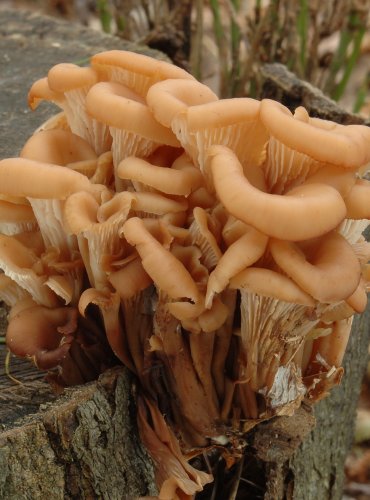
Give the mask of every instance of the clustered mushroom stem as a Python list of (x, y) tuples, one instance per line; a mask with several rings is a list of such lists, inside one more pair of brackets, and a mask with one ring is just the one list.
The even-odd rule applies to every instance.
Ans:
[(39, 128), (25, 144), (18, 158), (0, 160), (0, 270), (0, 295), (11, 307), (6, 343), (13, 352), (34, 361), (59, 386), (84, 383), (119, 361), (137, 376), (138, 422), (142, 437), (155, 464), (161, 499), (191, 498), (213, 479), (210, 475), (192, 467), (186, 457), (208, 452), (214, 445), (239, 458), (239, 433), (274, 415), (292, 415), (304, 399), (311, 404), (320, 399), (343, 377), (342, 361), (354, 314), (365, 310), (370, 278), (368, 264), (370, 250), (362, 235), (370, 218), (370, 182), (360, 178), (370, 158), (370, 128), (356, 125), (345, 126), (310, 117), (302, 106), (294, 114), (276, 101), (244, 98), (223, 100), (185, 71), (163, 61), (124, 51), (109, 51), (94, 55), (88, 68), (59, 63), (30, 88), (29, 103), (34, 110), (42, 100), (51, 101), (64, 111)]

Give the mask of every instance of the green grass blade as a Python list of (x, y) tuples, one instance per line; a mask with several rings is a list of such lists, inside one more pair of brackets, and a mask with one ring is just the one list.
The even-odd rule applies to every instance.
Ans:
[(356, 63), (360, 54), (362, 40), (365, 33), (365, 27), (361, 27), (354, 35), (352, 43), (353, 43), (353, 49), (351, 54), (347, 60), (345, 65), (343, 74), (341, 79), (337, 86), (334, 89), (331, 96), (334, 100), (338, 101), (343, 95), (347, 85)]
[(306, 66), (306, 58), (307, 44), (309, 21), (309, 15), (308, 0), (300, 0), (300, 4), (299, 15), (297, 19), (297, 30), (299, 38), (300, 46), (300, 50), (299, 52), (300, 58), (301, 74), (304, 75)]
[(368, 92), (370, 88), (370, 72), (368, 72), (361, 86), (360, 87), (355, 100), (353, 107), (353, 112), (355, 113), (359, 113), (364, 105), (367, 99)]
[(109, 6), (108, 0), (98, 0), (97, 3), (97, 8), (100, 21), (102, 28), (105, 33), (110, 33), (111, 31), (111, 25), (112, 17)]

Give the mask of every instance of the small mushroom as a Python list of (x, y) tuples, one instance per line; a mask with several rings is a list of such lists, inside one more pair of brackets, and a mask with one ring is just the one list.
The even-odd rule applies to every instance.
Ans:
[(16, 310), (11, 310), (9, 317), (9, 323), (6, 336), (7, 344), (10, 350), (16, 355), (33, 359), (37, 367), (43, 370), (47, 370), (59, 366), (66, 356), (71, 346), (73, 339), (73, 335), (77, 328), (77, 313), (76, 309), (68, 307), (61, 307), (51, 309), (26, 300), (21, 308), (21, 303), (18, 303)]

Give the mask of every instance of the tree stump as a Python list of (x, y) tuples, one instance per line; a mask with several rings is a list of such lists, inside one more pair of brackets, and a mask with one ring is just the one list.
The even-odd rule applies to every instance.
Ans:
[[(97, 382), (65, 391), (64, 395), (57, 399), (43, 380), (23, 362), (13, 366), (12, 374), (24, 384), (18, 386), (4, 376), (0, 377), (0, 423), (4, 429), (0, 436), (0, 497), (11, 500), (36, 499), (101, 499), (120, 500), (155, 494), (152, 462), (140, 443), (136, 426), (134, 388), (134, 382), (122, 366), (104, 373)], [(304, 406), (292, 417), (280, 417), (258, 425), (247, 435), (243, 474), (245, 498), (254, 499), (336, 500), (341, 497), (344, 461), (352, 439), (353, 425), (362, 376), (368, 357), (370, 309), (362, 317), (356, 318), (344, 363), (345, 374), (340, 387), (334, 389), (328, 398), (312, 408)], [(90, 30), (44, 17), (9, 10), (0, 12), (0, 72), (2, 76), (0, 83), (0, 158), (15, 156), (34, 129), (55, 111), (46, 104), (32, 115), (27, 108), (27, 92), (32, 82), (43, 76), (52, 65), (62, 61), (78, 62), (101, 50), (116, 48), (140, 51), (156, 57), (164, 55)], [(360, 123), (361, 119), (344, 111), (311, 86), (299, 80), (280, 65), (266, 65), (261, 72), (265, 97), (277, 98), (290, 108), (303, 104), (311, 114), (345, 123)], [(39, 411), (34, 411), (41, 404)]]

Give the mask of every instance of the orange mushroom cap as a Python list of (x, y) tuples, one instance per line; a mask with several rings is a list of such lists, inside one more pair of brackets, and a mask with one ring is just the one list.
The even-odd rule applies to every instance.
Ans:
[(345, 218), (346, 210), (344, 202), (338, 191), (329, 185), (321, 184), (312, 184), (300, 186), (283, 195), (265, 193), (251, 185), (243, 173), (243, 169), (235, 154), (228, 148), (221, 146), (213, 146), (208, 152), (214, 186), (219, 199), (230, 213), (244, 222), (253, 226), (264, 234), (277, 238), (294, 241), (306, 240), (326, 233), (336, 227)]

